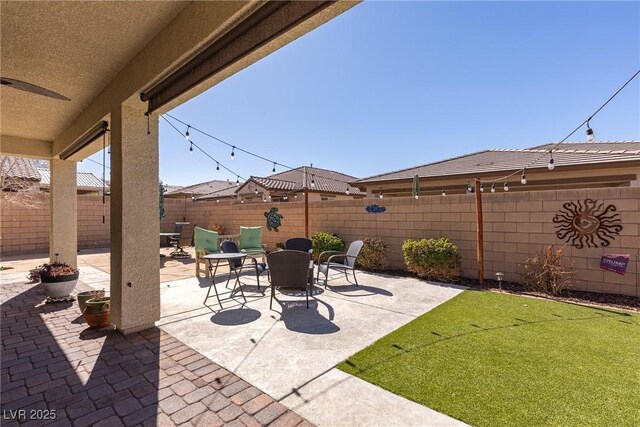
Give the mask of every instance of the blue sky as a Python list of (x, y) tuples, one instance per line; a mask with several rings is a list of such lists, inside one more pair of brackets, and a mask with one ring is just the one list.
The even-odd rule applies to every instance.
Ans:
[[(232, 144), (293, 167), (311, 164), (361, 177), (422, 164), (488, 148), (522, 148), (560, 140), (591, 113), (640, 67), (640, 2), (365, 2), (173, 110), (171, 114)], [(190, 156), (188, 143), (162, 120), (160, 124), (160, 177), (165, 183), (187, 185), (212, 179), (235, 179), (235, 174), (215, 172), (215, 163), (196, 151)], [(590, 123), (598, 140), (621, 140), (640, 139), (640, 76)], [(229, 147), (192, 133), (194, 140), (210, 154), (242, 177), (270, 175), (273, 165), (238, 152), (231, 162)], [(101, 167), (85, 161), (78, 168), (100, 174)], [(578, 141), (587, 139), (582, 129), (569, 140)], [(91, 157), (100, 163), (100, 153)]]

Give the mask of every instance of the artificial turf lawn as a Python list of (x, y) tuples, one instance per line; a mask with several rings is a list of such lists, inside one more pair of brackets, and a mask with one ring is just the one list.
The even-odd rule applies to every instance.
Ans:
[(590, 308), (564, 303), (482, 291), (466, 291), (379, 340), (340, 364), (340, 369), (397, 394), (475, 426), (640, 426), (640, 316), (604, 309)]

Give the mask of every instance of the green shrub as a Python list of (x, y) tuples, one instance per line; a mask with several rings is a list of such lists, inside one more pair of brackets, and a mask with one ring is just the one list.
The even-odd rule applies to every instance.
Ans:
[(549, 292), (555, 295), (563, 294), (572, 283), (572, 279), (575, 273), (572, 262), (564, 259), (564, 247), (554, 251), (553, 245), (549, 245), (546, 249), (539, 251), (525, 261), (522, 275), (523, 281), (527, 289), (537, 291)]
[(456, 280), (461, 276), (462, 272), (460, 268), (461, 258), (458, 247), (446, 238), (439, 238), (436, 239), (408, 240), (404, 242), (402, 247), (405, 262), (409, 271), (415, 273), (420, 277), (442, 282), (452, 282)]
[(276, 248), (279, 249), (285, 249), (285, 244), (282, 242), (277, 242), (275, 245)]
[(358, 258), (358, 262), (359, 266), (366, 270), (382, 270), (386, 269), (388, 265), (387, 245), (382, 238), (365, 238), (363, 247)]
[[(316, 232), (312, 237), (312, 242), (313, 254), (314, 260), (318, 261), (318, 257), (321, 252), (328, 251), (344, 251), (345, 246), (345, 242), (335, 234), (331, 234), (326, 232)], [(327, 257), (326, 257), (321, 261), (325, 261)]]

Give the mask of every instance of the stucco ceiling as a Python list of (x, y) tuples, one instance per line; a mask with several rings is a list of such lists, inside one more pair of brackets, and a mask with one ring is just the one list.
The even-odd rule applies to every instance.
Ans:
[(0, 90), (1, 134), (41, 140), (53, 140), (91, 101), (124, 66), (134, 56), (189, 3), (176, 1), (156, 2), (119, 2), (114, 1), (98, 2), (39, 2), (1, 1), (1, 55), (0, 68), (2, 76), (27, 82), (52, 90), (68, 97), (71, 101), (63, 101), (2, 86)]

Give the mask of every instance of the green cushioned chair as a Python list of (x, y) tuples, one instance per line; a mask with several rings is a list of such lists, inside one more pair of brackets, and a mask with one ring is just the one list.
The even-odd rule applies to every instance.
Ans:
[(264, 255), (265, 251), (262, 245), (262, 226), (257, 227), (240, 227), (239, 248), (240, 252), (245, 253), (251, 255)]
[(202, 257), (204, 254), (219, 253), (219, 236), (218, 232), (205, 229), (196, 226), (193, 233), (194, 239), (194, 244), (196, 256), (196, 276), (200, 278), (200, 273), (204, 272), (207, 279), (210, 275), (208, 265)]

